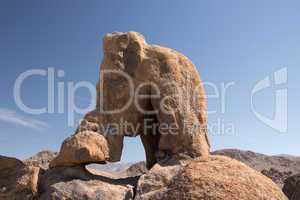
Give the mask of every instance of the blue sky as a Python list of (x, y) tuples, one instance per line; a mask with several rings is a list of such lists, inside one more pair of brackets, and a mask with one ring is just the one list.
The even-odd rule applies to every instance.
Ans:
[[(151, 1), (129, 0), (125, 1), (67, 0), (35, 1), (1, 0), (0, 5), (0, 60), (1, 74), (0, 95), (1, 99), (0, 110), (0, 154), (25, 158), (43, 149), (58, 150), (62, 141), (74, 131), (75, 127), (67, 127), (67, 113), (61, 113), (34, 115), (25, 113), (16, 104), (13, 97), (13, 90), (16, 78), (24, 71), (32, 69), (47, 69), (51, 67), (65, 71), (65, 77), (55, 79), (55, 88), (58, 82), (70, 82), (89, 81), (93, 84), (97, 83), (99, 67), (102, 57), (102, 38), (105, 33), (116, 31), (140, 31), (149, 43), (157, 44), (175, 49), (189, 57), (197, 67), (202, 79), (217, 86), (219, 91), (223, 84), (234, 83), (227, 91), (225, 99), (225, 112), (222, 113), (221, 98), (208, 98), (209, 111), (217, 111), (208, 117), (211, 124), (219, 121), (226, 127), (233, 125), (235, 131), (231, 134), (221, 134), (214, 130), (209, 132), (213, 150), (224, 148), (240, 148), (270, 154), (289, 154), (300, 155), (299, 144), (300, 136), (299, 132), (300, 126), (298, 120), (300, 114), (298, 89), (300, 68), (300, 25), (299, 1), (260, 0), (246, 1), (231, 0), (225, 1), (214, 0), (188, 1), (167, 1), (155, 0)], [(257, 82), (285, 67), (288, 73), (288, 83), (277, 87), (273, 85), (255, 96), (254, 101), (256, 111), (270, 118), (276, 113), (276, 103), (275, 92), (279, 89), (287, 89), (288, 93), (288, 130), (284, 133), (280, 133), (267, 125), (257, 118), (251, 109), (251, 91)], [(37, 76), (27, 80), (22, 86), (22, 100), (33, 108), (47, 105), (47, 79)], [(143, 149), (139, 139), (126, 139), (122, 162), (130, 162), (144, 159)], [(89, 93), (83, 89), (76, 93), (76, 104), (83, 108), (89, 104)], [(207, 93), (212, 96), (216, 92), (208, 85)], [(76, 115), (76, 119), (80, 119), (82, 115)]]

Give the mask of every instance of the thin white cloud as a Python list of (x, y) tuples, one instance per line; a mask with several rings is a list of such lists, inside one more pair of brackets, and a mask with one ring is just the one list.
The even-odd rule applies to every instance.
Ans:
[(4, 108), (0, 108), (0, 121), (5, 122), (11, 123), (16, 125), (31, 128), (37, 130), (42, 130), (48, 127), (48, 124), (42, 121), (38, 120), (25, 116), (23, 116), (17, 113), (13, 110), (8, 109)]

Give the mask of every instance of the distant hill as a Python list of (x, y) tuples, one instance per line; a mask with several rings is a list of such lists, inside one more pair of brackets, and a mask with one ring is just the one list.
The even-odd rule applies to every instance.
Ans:
[(261, 172), (272, 179), (276, 183), (281, 187), (282, 187), (285, 179), (292, 175), (300, 173), (300, 157), (288, 155), (279, 155), (271, 156), (250, 151), (246, 151), (235, 149), (225, 149), (223, 150), (219, 150), (211, 153), (217, 155), (222, 155), (227, 156), (240, 161), (253, 168)]

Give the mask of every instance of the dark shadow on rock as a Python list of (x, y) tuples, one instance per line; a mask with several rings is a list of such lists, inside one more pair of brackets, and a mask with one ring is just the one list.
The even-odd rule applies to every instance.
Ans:
[(291, 200), (299, 200), (300, 196), (300, 174), (295, 175), (291, 176), (284, 181), (285, 183), (283, 189), (283, 191), (287, 197)]
[(41, 171), (39, 178), (38, 187), (39, 185), (39, 194), (42, 194), (48, 190), (46, 189), (50, 188), (50, 186), (60, 182), (66, 182), (74, 180), (81, 180), (86, 181), (95, 180), (115, 185), (120, 185), (124, 186), (129, 185), (133, 186), (135, 188), (139, 179), (140, 176), (121, 178), (117, 178), (115, 179), (110, 177), (99, 175), (94, 174), (90, 172), (82, 165), (83, 166), (67, 167), (61, 167), (49, 169), (45, 171)]

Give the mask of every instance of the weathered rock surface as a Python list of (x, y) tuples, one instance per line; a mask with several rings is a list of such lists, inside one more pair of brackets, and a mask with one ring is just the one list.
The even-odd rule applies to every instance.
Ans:
[(108, 160), (109, 156), (109, 151), (106, 139), (101, 135), (96, 132), (88, 131), (83, 131), (71, 136), (64, 141), (62, 145), (58, 156), (53, 159), (50, 164), (50, 168), (62, 166), (73, 166), (85, 164), (96, 163), (104, 163), (104, 161)]
[(76, 167), (61, 167), (49, 169), (40, 175), (39, 182), (39, 189), (40, 195), (39, 199), (43, 200), (54, 199), (61, 200), (72, 199), (97, 200), (101, 199), (105, 200), (116, 199), (133, 199), (133, 189), (137, 182), (138, 177), (125, 178), (121, 179), (117, 179), (110, 177), (105, 173), (97, 172), (93, 171), (93, 173), (87, 170), (82, 166), (78, 166)]
[[(170, 154), (174, 155), (183, 154), (192, 158), (203, 156), (208, 156), (210, 147), (207, 134), (207, 123), (205, 94), (203, 86), (195, 66), (187, 57), (171, 49), (154, 45), (147, 44), (144, 38), (141, 34), (134, 32), (122, 33), (120, 31), (104, 36), (103, 43), (104, 57), (101, 65), (100, 74), (100, 79), (98, 87), (97, 111), (113, 111), (113, 113), (103, 115), (104, 112), (100, 112), (99, 123), (103, 125), (110, 124), (118, 124), (123, 128), (121, 133), (118, 129), (114, 134), (118, 135), (133, 136), (140, 135), (146, 152), (147, 167), (150, 168), (160, 159)], [(122, 149), (122, 139), (119, 145), (115, 145), (115, 150), (120, 157)], [(144, 126), (145, 123), (153, 127), (149, 129)], [(157, 129), (157, 125), (163, 128)], [(129, 123), (131, 126), (124, 126)], [(141, 99), (140, 95), (145, 95)]]
[(23, 162), (17, 159), (3, 156), (0, 156), (0, 200), (10, 200), (14, 199), (19, 200), (26, 200), (33, 199), (37, 193), (37, 184), (38, 180), (39, 168), (26, 166)]
[(285, 182), (283, 189), (283, 191), (290, 200), (299, 200), (300, 198), (300, 174), (299, 174), (292, 176), (286, 179)]
[(212, 200), (228, 199), (233, 200), (251, 200), (255, 199), (268, 200), (285, 200), (287, 199), (277, 186), (271, 180), (260, 173), (237, 161), (227, 157), (219, 156), (212, 156), (207, 159), (203, 159), (188, 161), (184, 161), (183, 163), (164, 166), (157, 164), (152, 168), (148, 174), (142, 176), (138, 183), (136, 196), (135, 200), (163, 200), (172, 199), (191, 200), (195, 199)]
[[(96, 132), (104, 136), (106, 140), (109, 153), (108, 160), (106, 161), (112, 162), (116, 162), (120, 161), (121, 156), (123, 147), (123, 140), (124, 136), (123, 134), (115, 133), (111, 127), (113, 124), (108, 121), (108, 116), (104, 117), (98, 110), (93, 110), (85, 115), (85, 116), (81, 123), (76, 132), (76, 134), (86, 130), (89, 131)], [(118, 125), (119, 128), (122, 125)]]
[[(147, 165), (150, 169), (157, 161), (173, 155), (183, 155), (191, 158), (208, 156), (210, 147), (207, 132), (206, 102), (204, 88), (195, 66), (187, 57), (171, 49), (147, 44), (143, 36), (135, 31), (126, 33), (116, 32), (104, 36), (103, 43), (104, 57), (101, 65), (99, 82), (97, 86), (97, 108), (85, 116), (84, 121), (77, 130), (76, 134), (67, 139), (63, 144), (58, 157), (51, 162), (50, 167), (63, 166), (69, 166), (106, 161), (115, 162), (120, 160), (122, 152), (124, 136), (140, 136), (145, 149)], [(79, 136), (83, 131), (96, 132), (104, 136), (99, 143), (98, 149), (102, 149), (102, 153), (96, 150), (98, 157), (91, 155), (92, 149), (88, 148), (85, 139)], [(91, 139), (89, 143), (95, 151), (96, 146)], [(112, 128), (112, 125), (118, 125), (118, 128)], [(88, 155), (83, 156), (83, 152)]]
[[(272, 156), (254, 152), (250, 151), (246, 151), (235, 149), (225, 149), (212, 152), (212, 154), (217, 155), (224, 155), (242, 162), (252, 168), (263, 174), (271, 179), (281, 188), (283, 187), (284, 181), (289, 177), (295, 174), (300, 173), (300, 158), (295, 156), (285, 155)], [(128, 172), (128, 174), (143, 174), (147, 172), (144, 161), (139, 163), (131, 164), (130, 168), (127, 164), (118, 164), (118, 166), (110, 166), (110, 164), (106, 165), (101, 165), (99, 169), (115, 173), (115, 168), (117, 168), (119, 173), (120, 172), (123, 174)], [(111, 164), (117, 164), (116, 162)]]
[(222, 155), (227, 156), (242, 162), (245, 164), (269, 177), (281, 188), (283, 188), (284, 180), (290, 176), (300, 173), (300, 157), (285, 155), (275, 156), (271, 156), (258, 153), (250, 151), (246, 151), (235, 149), (222, 149), (224, 150), (219, 150), (212, 153), (212, 154), (217, 155)]
[[(66, 167), (58, 167), (45, 170), (39, 170), (35, 167), (27, 166), (19, 160), (13, 158), (1, 157), (0, 174), (0, 184), (1, 188), (0, 195), (0, 200), (17, 199), (39, 199), (43, 200), (54, 199), (60, 200), (73, 199), (84, 200), (103, 199), (133, 199), (135, 189), (137, 190), (135, 199), (139, 200), (156, 199), (206, 199), (210, 200), (219, 199), (239, 199), (243, 200), (258, 199), (286, 199), (277, 187), (266, 177), (233, 159), (219, 156), (213, 156), (208, 159), (201, 158), (193, 160), (173, 158), (155, 165), (149, 172), (145, 168), (145, 162), (138, 163), (126, 169), (121, 177), (117, 174), (110, 173), (97, 170), (87, 170), (84, 166)], [(297, 185), (297, 179), (290, 179), (293, 181), (288, 181), (284, 189), (287, 195), (297, 195), (293, 193)], [(141, 177), (133, 175), (147, 173)]]

